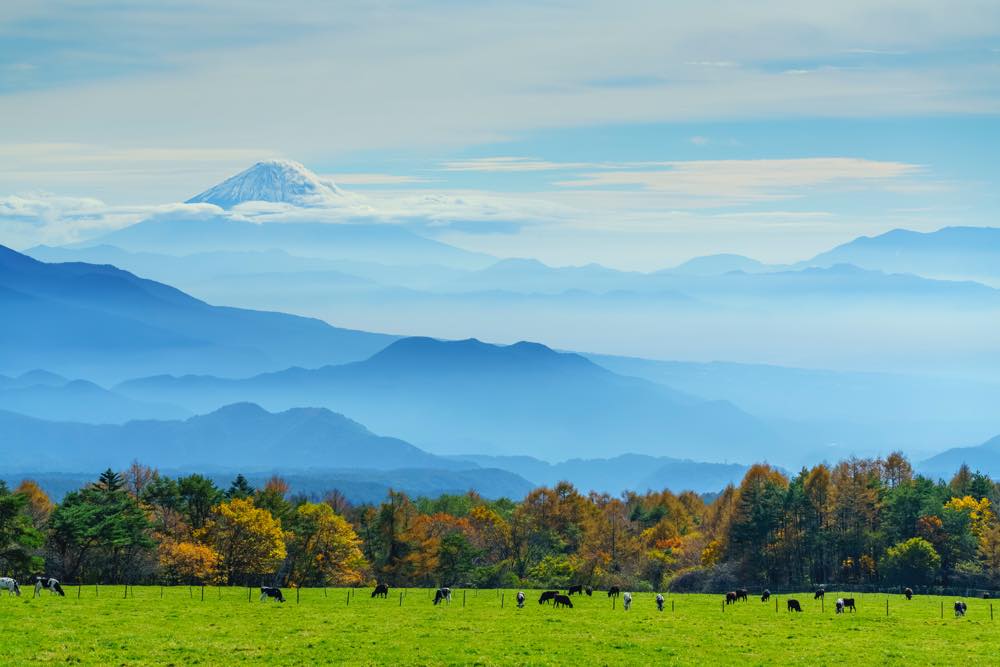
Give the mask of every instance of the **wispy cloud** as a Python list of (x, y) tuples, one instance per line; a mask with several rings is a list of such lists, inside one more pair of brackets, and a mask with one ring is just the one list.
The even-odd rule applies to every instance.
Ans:
[(498, 156), (449, 161), (442, 163), (440, 167), (443, 171), (496, 172), (529, 172), (563, 170), (602, 168), (608, 168), (614, 165), (607, 163), (581, 162), (564, 162), (550, 161), (527, 157), (507, 156)]
[(779, 200), (801, 195), (801, 188), (839, 184), (858, 184), (876, 187), (899, 186), (898, 180), (922, 172), (923, 166), (909, 163), (876, 161), (859, 158), (832, 157), (824, 158), (681, 161), (659, 163), (660, 168), (653, 170), (629, 170), (597, 171), (557, 182), (559, 186), (570, 188), (609, 188), (630, 187), (685, 197), (710, 198), (729, 203)]
[(338, 184), (358, 186), (373, 185), (398, 185), (427, 183), (433, 182), (437, 179), (415, 176), (378, 173), (331, 173), (322, 176)]

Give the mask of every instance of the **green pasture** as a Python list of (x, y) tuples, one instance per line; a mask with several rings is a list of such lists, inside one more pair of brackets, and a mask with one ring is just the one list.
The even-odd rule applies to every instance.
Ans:
[[(21, 598), (0, 595), (0, 663), (14, 665), (38, 662), (116, 665), (222, 665), (246, 662), (261, 664), (604, 664), (893, 664), (1000, 664), (1000, 603), (994, 601), (996, 619), (991, 621), (991, 600), (967, 599), (968, 616), (957, 620), (951, 610), (955, 597), (916, 596), (911, 602), (899, 595), (856, 594), (858, 613), (835, 615), (833, 601), (841, 594), (831, 593), (823, 606), (809, 594), (782, 595), (765, 604), (756, 599), (723, 608), (721, 595), (666, 595), (665, 612), (657, 612), (653, 593), (635, 593), (631, 611), (623, 611), (620, 598), (614, 606), (604, 593), (573, 597), (573, 610), (537, 604), (538, 591), (528, 591), (525, 609), (516, 609), (515, 591), (454, 590), (452, 603), (434, 607), (429, 589), (392, 589), (388, 599), (372, 599), (368, 589), (285, 589), (287, 603), (259, 602), (256, 592), (243, 588), (134, 587), (110, 586), (69, 586), (65, 599), (46, 593), (35, 600), (27, 587)], [(804, 613), (792, 615), (784, 610), (787, 597), (800, 599)]]

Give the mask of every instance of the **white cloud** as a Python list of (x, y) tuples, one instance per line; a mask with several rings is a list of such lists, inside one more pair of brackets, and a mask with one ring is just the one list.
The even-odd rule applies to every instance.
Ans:
[(873, 187), (906, 187), (898, 180), (919, 173), (924, 169), (919, 165), (898, 162), (876, 161), (857, 158), (831, 157), (824, 158), (679, 161), (658, 163), (661, 168), (653, 170), (630, 170), (596, 171), (558, 182), (559, 186), (570, 188), (595, 188), (630, 187), (689, 198), (710, 198), (721, 204), (729, 204), (777, 200), (802, 195), (802, 188), (846, 184)]
[(377, 173), (334, 173), (323, 176), (337, 184), (360, 186), (371, 185), (396, 185), (426, 183), (433, 182), (434, 179), (423, 177)]

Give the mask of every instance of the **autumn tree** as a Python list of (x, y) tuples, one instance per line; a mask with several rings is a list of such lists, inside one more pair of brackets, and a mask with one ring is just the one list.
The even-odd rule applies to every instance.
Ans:
[(344, 518), (336, 514), (330, 506), (324, 503), (305, 503), (297, 507), (290, 520), (291, 537), (288, 549), (290, 562), (289, 581), (299, 585), (357, 585), (363, 583), (368, 566), (360, 548), (360, 541), (353, 528)]
[(888, 582), (899, 585), (926, 585), (934, 582), (941, 564), (941, 558), (931, 544), (924, 539), (915, 537), (891, 547), (887, 550), (881, 564), (882, 570)]
[(40, 559), (34, 555), (35, 550), (43, 544), (43, 536), (34, 525), (30, 510), (29, 496), (23, 493), (11, 492), (4, 481), (0, 480), (0, 573), (6, 576), (21, 572), (27, 572), (40, 566)]
[(214, 506), (209, 519), (196, 534), (221, 555), (221, 568), (226, 582), (251, 582), (251, 578), (275, 571), (286, 556), (286, 548), (280, 522), (264, 509), (256, 507), (253, 500), (237, 498)]
[(220, 554), (208, 545), (195, 542), (185, 541), (181, 542), (165, 541), (159, 547), (159, 563), (163, 574), (167, 581), (174, 583), (199, 584), (215, 584), (221, 582), (220, 572), (222, 561)]
[(24, 479), (15, 490), (15, 493), (24, 496), (27, 502), (25, 510), (35, 528), (42, 529), (45, 525), (51, 513), (55, 506), (49, 497), (34, 480)]

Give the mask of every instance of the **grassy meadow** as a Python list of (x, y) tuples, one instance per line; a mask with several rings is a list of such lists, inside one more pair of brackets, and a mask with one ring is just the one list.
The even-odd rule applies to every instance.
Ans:
[(68, 587), (66, 599), (46, 594), (34, 600), (28, 588), (21, 598), (0, 596), (0, 663), (15, 665), (37, 662), (129, 665), (140, 664), (184, 665), (349, 663), (354, 664), (765, 664), (996, 664), (1000, 663), (1000, 604), (994, 601), (996, 620), (990, 621), (990, 600), (968, 599), (968, 616), (957, 620), (951, 608), (955, 598), (919, 596), (908, 602), (900, 595), (856, 594), (858, 613), (839, 616), (834, 613), (835, 594), (829, 594), (824, 608), (808, 594), (794, 595), (804, 606), (801, 614), (786, 613), (784, 595), (763, 604), (758, 598), (723, 609), (720, 595), (666, 595), (665, 612), (657, 612), (653, 593), (634, 594), (633, 608), (627, 612), (599, 592), (592, 597), (574, 596), (574, 609), (558, 609), (537, 603), (538, 592), (529, 592), (525, 609), (516, 609), (515, 591), (455, 590), (451, 604), (434, 607), (427, 589), (393, 589), (386, 600), (369, 598), (370, 590), (314, 589), (286, 590), (287, 603), (261, 602), (244, 588), (204, 588), (172, 587), (133, 587), (126, 599), (124, 587)]

